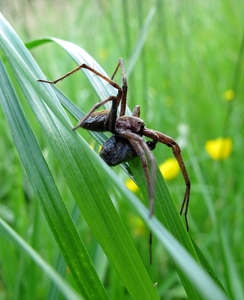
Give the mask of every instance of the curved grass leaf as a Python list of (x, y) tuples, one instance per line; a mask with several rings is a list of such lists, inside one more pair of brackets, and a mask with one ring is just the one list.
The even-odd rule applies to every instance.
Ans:
[(46, 274), (54, 283), (63, 294), (67, 300), (79, 300), (83, 299), (83, 298), (79, 296), (77, 292), (73, 290), (73, 288), (67, 284), (67, 282), (48, 265), (39, 255), (39, 254), (34, 251), (16, 232), (5, 222), (0, 218), (0, 234), (6, 239), (10, 241), (14, 244), (35, 261), (36, 264), (40, 266), (40, 267)]
[[(106, 293), (95, 271), (91, 261), (83, 244), (76, 229), (64, 203), (58, 191), (55, 183), (39, 148), (39, 147), (22, 111), (2, 64), (0, 64), (0, 72), (1, 76), (0, 85), (1, 87), (0, 92), (2, 105), (19, 154), (28, 176), (35, 192), (41, 203), (43, 211), (48, 222), (70, 269), (82, 293), (85, 298), (95, 299), (99, 293), (101, 299), (107, 299)], [(84, 284), (89, 276), (91, 284)]]

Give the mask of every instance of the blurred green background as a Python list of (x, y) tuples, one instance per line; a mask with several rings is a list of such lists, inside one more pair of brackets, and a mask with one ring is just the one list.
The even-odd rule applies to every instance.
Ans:
[[(94, 57), (111, 77), (120, 56), (124, 59), (125, 69), (133, 52), (140, 48), (136, 41), (140, 40), (141, 34), (145, 34), (145, 41), (133, 68), (128, 73), (128, 106), (132, 109), (138, 103), (141, 107), (141, 116), (147, 127), (160, 131), (176, 139), (182, 147), (182, 152), (192, 183), (192, 189), (189, 216), (190, 231), (198, 245), (232, 297), (239, 300), (244, 293), (234, 284), (236, 276), (242, 283), (244, 279), (244, 258), (242, 250), (244, 245), (243, 223), (243, 196), (244, 192), (243, 177), (243, 91), (243, 51), (244, 47), (243, 28), (244, 2), (235, 0), (197, 1), (104, 1), (23, 1), (0, 1), (1, 13), (11, 24), (24, 42), (47, 36), (57, 37), (78, 44)], [(1, 217), (13, 224), (27, 240), (33, 240), (32, 229), (36, 221), (42, 224), (39, 228), (42, 238), (38, 243), (39, 250), (48, 261), (54, 260), (57, 247), (46, 224), (35, 200), (27, 179), (24, 174), (2, 111), (0, 111), (1, 135), (0, 161), (1, 183), (0, 195)], [(76, 66), (61, 48), (52, 43), (33, 50), (31, 52), (48, 78), (56, 79)], [(86, 112), (97, 101), (97, 97), (84, 76), (77, 73), (57, 86)], [(184, 299), (184, 292), (170, 260), (162, 258), (163, 249), (158, 248), (164, 268), (160, 275), (166, 280), (161, 290), (162, 299)], [(226, 158), (213, 160), (205, 150), (205, 143), (220, 137), (229, 138), (233, 148)], [(147, 247), (143, 225), (132, 218), (128, 222), (133, 236), (147, 258)], [(184, 186), (183, 178), (179, 175), (166, 182), (179, 208), (183, 196)], [(163, 145), (158, 145), (154, 153), (159, 165), (172, 155), (171, 150)], [(8, 251), (14, 258), (12, 263), (19, 267), (24, 264), (24, 260), (18, 260), (14, 248), (6, 249), (2, 246), (1, 251)], [(69, 194), (62, 182), (62, 178), (57, 167), (57, 178), (60, 174), (59, 186), (62, 193), (67, 195), (67, 206), (72, 207), (73, 203), (69, 202)], [(8, 299), (4, 285), (0, 280), (0, 299)], [(42, 299), (43, 289), (47, 283), (40, 273), (40, 299)], [(93, 147), (98, 147), (88, 133), (84, 132), (84, 136)], [(88, 233), (87, 242), (92, 252), (94, 240)], [(41, 132), (39, 142), (45, 151), (46, 141)], [(48, 160), (55, 170), (55, 159), (48, 153)], [(80, 220), (80, 230), (88, 230), (85, 223)], [(126, 180), (124, 173), (117, 166), (116, 171)], [(5, 270), (1, 270), (0, 278), (6, 276)], [(120, 73), (116, 76), (116, 81), (120, 83)], [(40, 129), (36, 123), (36, 133)]]

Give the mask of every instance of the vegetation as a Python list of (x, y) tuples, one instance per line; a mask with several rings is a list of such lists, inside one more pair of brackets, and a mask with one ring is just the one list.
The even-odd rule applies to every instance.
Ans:
[[(0, 45), (2, 62), (0, 66), (1, 136), (0, 161), (1, 173), (0, 222), (0, 299), (197, 299), (244, 299), (243, 280), (244, 276), (243, 241), (243, 180), (242, 153), (243, 119), (242, 86), (243, 34), (242, 7), (239, 1), (170, 2), (154, 1), (141, 2), (117, 1), (27, 2), (23, 0), (13, 5), (6, 3), (0, 19)], [(75, 133), (70, 130), (80, 117), (89, 110), (94, 103), (112, 93), (111, 87), (89, 72), (74, 74), (55, 87), (37, 83), (38, 78), (56, 79), (84, 61), (97, 68), (101, 66), (111, 77), (119, 57), (124, 58), (129, 87), (128, 105), (131, 110), (138, 103), (141, 107), (141, 115), (147, 126), (166, 133), (179, 141), (192, 184), (189, 218), (190, 231), (188, 236), (182, 219), (178, 214), (184, 191), (184, 181), (173, 161), (171, 150), (160, 144), (153, 152), (167, 183), (167, 187), (158, 169), (157, 177), (155, 218), (148, 219), (146, 186), (139, 159), (132, 161), (129, 166), (110, 168), (98, 157), (99, 144), (108, 137), (104, 134), (93, 134), (81, 129)], [(153, 265), (149, 265), (148, 240), (149, 227), (153, 234)], [(139, 189), (131, 187), (131, 170)], [(120, 83), (119, 71), (115, 80)]]

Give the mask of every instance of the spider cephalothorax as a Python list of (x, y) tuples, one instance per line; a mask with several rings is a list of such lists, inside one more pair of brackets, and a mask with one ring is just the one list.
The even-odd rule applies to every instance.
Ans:
[[(170, 137), (160, 132), (146, 128), (144, 122), (140, 117), (140, 107), (136, 106), (130, 116), (125, 115), (127, 96), (127, 81), (124, 69), (123, 61), (121, 58), (111, 79), (107, 77), (85, 64), (84, 63), (55, 81), (39, 80), (37, 81), (54, 84), (81, 69), (87, 69), (100, 77), (114, 87), (117, 91), (117, 95), (108, 97), (108, 98), (94, 105), (88, 114), (79, 121), (78, 125), (73, 128), (73, 131), (80, 127), (93, 131), (110, 131), (113, 135), (103, 146), (100, 155), (109, 165), (116, 165), (134, 158), (139, 155), (147, 182), (150, 206), (149, 209), (149, 215), (152, 216), (154, 209), (154, 189), (156, 177), (156, 165), (154, 156), (151, 152), (155, 147), (158, 142), (162, 143), (172, 148), (173, 153), (180, 166), (185, 182), (186, 188), (180, 212), (181, 215), (184, 210), (187, 231), (188, 225), (187, 216), (190, 192), (190, 181), (181, 154), (180, 146)], [(112, 80), (120, 67), (122, 71), (122, 87)], [(108, 102), (112, 102), (111, 110), (104, 110), (96, 112), (96, 109)], [(152, 140), (146, 142), (143, 138), (144, 135)], [(121, 153), (116, 153), (117, 150)], [(120, 107), (120, 114), (118, 112)]]

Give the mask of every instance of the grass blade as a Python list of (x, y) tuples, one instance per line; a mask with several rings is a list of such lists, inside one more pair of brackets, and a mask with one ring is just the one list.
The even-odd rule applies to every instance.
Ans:
[[(106, 294), (104, 289), (100, 282), (85, 248), (82, 242), (64, 203), (58, 191), (55, 183), (40, 150), (33, 134), (23, 114), (2, 64), (1, 65), (1, 76), (0, 80), (1, 92), (1, 100), (5, 113), (8, 118), (9, 125), (17, 148), (26, 171), (37, 196), (40, 200), (45, 216), (56, 239), (70, 269), (82, 293), (85, 297), (96, 298), (98, 293), (100, 297), (106, 299)], [(88, 275), (93, 286), (84, 284)]]
[(12, 228), (5, 222), (1, 219), (0, 220), (0, 233), (5, 239), (10, 241), (14, 244), (35, 261), (36, 264), (40, 266), (40, 267), (45, 273), (54, 283), (63, 294), (66, 299), (75, 300), (79, 300), (83, 299), (83, 298), (79, 296), (77, 292), (67, 284), (65, 280), (50, 267), (39, 255), (39, 254), (34, 251)]

